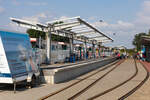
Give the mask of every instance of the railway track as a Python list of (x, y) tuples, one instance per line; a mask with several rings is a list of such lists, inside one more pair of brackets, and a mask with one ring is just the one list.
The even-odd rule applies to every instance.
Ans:
[[(107, 65), (104, 68), (100, 69), (95, 72), (78, 81), (71, 84), (69, 86), (63, 88), (55, 92), (51, 93), (39, 99), (39, 100), (44, 100), (46, 99), (49, 98), (55, 95), (60, 93), (60, 92), (64, 91), (93, 76), (96, 75), (97, 73), (100, 73), (101, 71), (103, 71), (114, 65), (116, 65), (115, 68), (117, 67), (118, 65), (120, 65), (123, 61), (117, 61), (108, 65)], [(117, 64), (117, 65), (116, 64)]]
[(73, 100), (77, 97), (79, 96), (87, 90), (89, 89), (103, 78), (115, 69), (120, 65), (123, 61), (121, 62), (114, 67), (103, 75), (93, 82), (87, 86), (87, 87), (80, 91), (76, 94), (69, 98), (68, 100)]
[(149, 77), (149, 73), (147, 69), (146, 70), (146, 66), (145, 68), (144, 66), (141, 62), (142, 65), (146, 71), (147, 72), (145, 78), (134, 88), (124, 95), (119, 98), (118, 100), (123, 100), (131, 95), (138, 89), (147, 81)]
[(95, 95), (95, 96), (89, 98), (86, 100), (93, 100), (97, 98), (110, 92), (119, 87), (128, 82), (132, 79), (138, 74), (138, 70), (137, 65), (135, 60), (134, 59), (135, 69), (136, 70), (134, 74), (126, 80), (115, 86), (104, 91)]
[[(117, 68), (120, 64), (124, 62), (124, 60), (110, 64), (106, 67), (102, 68), (104, 69), (99, 69), (99, 70), (95, 72), (80, 80), (64, 88), (53, 93), (51, 93), (39, 99), (40, 100), (44, 100), (48, 99), (49, 100), (54, 100), (50, 98), (52, 97), (59, 94), (60, 93), (72, 87), (73, 87), (83, 81), (86, 80), (91, 77), (101, 72), (102, 71), (107, 70), (105, 69), (111, 68), (109, 67), (114, 65), (116, 66), (112, 68), (107, 71), (97, 79), (90, 83), (86, 83), (89, 84), (84, 88), (77, 92), (73, 95), (69, 97), (66, 97), (68, 98), (63, 100), (79, 100), (76, 98), (78, 98), (87, 91), (91, 91), (89, 90), (101, 80), (103, 79)], [(94, 100), (101, 97), (102, 96), (111, 92), (122, 86), (130, 81), (138, 75), (138, 69), (136, 61), (134, 59), (134, 64), (135, 70), (134, 74), (129, 77), (125, 80), (120, 82), (116, 85), (112, 87), (110, 87), (110, 88), (103, 91), (95, 94), (95, 95), (90, 97), (90, 94), (89, 97), (85, 100)], [(135, 87), (125, 94), (121, 96), (120, 96), (118, 100), (123, 100), (129, 96), (133, 93), (144, 84), (147, 79), (148, 79), (149, 75), (148, 71), (145, 69), (147, 72), (147, 73), (144, 79)], [(82, 100), (84, 100), (83, 98)]]
[[(87, 99), (88, 100), (94, 100), (101, 97), (102, 96), (110, 92), (111, 92), (116, 89), (122, 86), (130, 81), (137, 76), (139, 71), (138, 70), (136, 61), (134, 59), (135, 64), (134, 62), (135, 66), (135, 68), (136, 70), (134, 74), (126, 80), (117, 85), (106, 90), (102, 92), (97, 94), (94, 96)], [(147, 73), (144, 79), (136, 86), (128, 92), (117, 99), (120, 100), (124, 100), (125, 99), (132, 94), (138, 89), (145, 83), (149, 76), (149, 74), (147, 70), (144, 66), (143, 63), (142, 65), (146, 71)]]

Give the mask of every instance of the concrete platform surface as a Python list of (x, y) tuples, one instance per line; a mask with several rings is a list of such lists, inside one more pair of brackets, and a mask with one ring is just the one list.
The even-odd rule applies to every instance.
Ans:
[[(98, 60), (105, 59), (103, 58), (96, 58), (98, 59), (90, 58), (92, 59), (88, 59), (74, 62), (75, 63), (70, 62), (64, 63), (59, 63), (48, 65), (41, 65), (40, 68), (43, 69), (53, 69), (65, 67), (78, 64), (88, 62), (89, 61)], [(107, 56), (106, 58), (108, 58)]]
[(43, 73), (41, 76), (42, 82), (44, 83), (55, 84), (67, 81), (73, 79), (89, 72), (93, 70), (98, 69), (98, 68), (110, 63), (116, 60), (118, 58), (114, 57), (109, 57), (107, 58), (101, 59), (97, 59), (84, 61), (80, 63), (76, 63), (68, 66), (66, 67), (57, 68), (51, 69), (42, 69), (42, 73)]

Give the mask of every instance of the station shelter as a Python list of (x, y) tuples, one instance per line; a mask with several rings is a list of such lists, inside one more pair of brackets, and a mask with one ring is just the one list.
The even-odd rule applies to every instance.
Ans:
[[(87, 52), (91, 52), (93, 54), (91, 54), (92, 56), (91, 57), (95, 58), (99, 56), (100, 56), (100, 45), (102, 45), (102, 43), (109, 42), (113, 42), (113, 40), (109, 37), (104, 34), (87, 22), (82, 19), (78, 16), (76, 17), (61, 19), (50, 21), (45, 24), (38, 23), (34, 23), (30, 21), (23, 20), (21, 19), (11, 18), (12, 21), (16, 23), (20, 26), (24, 27), (38, 30), (42, 31), (47, 32), (46, 37), (46, 61), (48, 64), (52, 64), (50, 63), (53, 62), (53, 51), (52, 34), (59, 35), (59, 36), (68, 37), (69, 39), (69, 54), (70, 58), (75, 58), (71, 56), (75, 55), (74, 54), (74, 40), (80, 41), (82, 42), (82, 46), (79, 47), (81, 52), (79, 53), (81, 53), (80, 57), (83, 57), (85, 60), (87, 57)], [(91, 44), (90, 48), (89, 46), (89, 49), (87, 44)]]
[[(69, 44), (69, 38), (53, 34), (52, 33), (51, 49), (51, 62), (54, 63), (69, 62), (69, 56), (70, 56), (69, 54), (70, 52), (69, 47), (70, 49)], [(39, 62), (41, 64), (45, 62), (46, 60), (46, 40), (42, 38), (41, 39), (38, 37), (36, 38), (30, 38), (30, 41), (32, 45), (33, 51), (36, 52), (37, 56), (37, 59), (39, 59), (38, 63)], [(34, 31), (37, 32), (38, 34), (38, 31)], [(46, 34), (45, 32), (44, 34)]]
[(141, 39), (142, 46), (143, 52), (141, 53), (144, 53), (146, 61), (150, 62), (150, 36), (142, 36)]
[[(92, 54), (92, 46), (90, 45), (87, 46), (86, 51), (85, 50), (83, 43), (75, 43), (74, 46), (74, 52), (76, 56), (77, 60), (89, 59), (94, 58)], [(84, 53), (85, 52), (87, 53)]]

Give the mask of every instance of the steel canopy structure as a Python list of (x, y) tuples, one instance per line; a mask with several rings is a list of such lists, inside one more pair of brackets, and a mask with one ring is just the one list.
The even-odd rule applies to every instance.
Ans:
[(9, 18), (14, 22), (16, 22), (19, 26), (29, 28), (38, 30), (48, 32), (50, 27), (52, 29), (51, 32), (53, 34), (57, 34), (56, 30), (57, 31), (60, 33), (58, 35), (69, 37), (71, 36), (69, 35), (73, 35), (74, 40), (78, 40), (84, 42), (86, 39), (86, 42), (90, 43), (94, 42), (96, 44), (100, 42), (100, 43), (109, 42), (113, 42), (113, 40), (109, 37), (104, 34), (97, 29), (95, 28), (91, 25), (83, 20), (79, 17), (75, 17), (71, 18), (61, 19), (58, 20), (47, 22), (47, 24), (35, 23), (24, 20), (19, 19), (15, 18)]
[(46, 32), (50, 33), (48, 34), (47, 35), (47, 47), (46, 52), (47, 50), (47, 58), (49, 63), (51, 56), (51, 34), (54, 34), (66, 37), (69, 37), (70, 41), (70, 53), (72, 53), (73, 49), (73, 40), (81, 41), (81, 42), (85, 43), (85, 49), (86, 47), (86, 43), (93, 44), (93, 47), (94, 49), (96, 44), (99, 45), (105, 42), (113, 42), (113, 40), (109, 37), (104, 34), (85, 21), (83, 20), (78, 16), (76, 17), (68, 18), (55, 20), (53, 21), (47, 22), (46, 24), (36, 23), (29, 21), (24, 20), (15, 18), (10, 18), (13, 22), (17, 23), (19, 26), (29, 28)]
[(74, 17), (72, 18), (62, 19), (50, 22), (47, 22), (47, 24), (53, 25), (54, 23), (54, 30), (63, 30), (63, 31), (72, 33), (74, 36), (73, 35), (74, 39), (76, 39), (84, 42), (85, 40), (90, 43), (95, 42), (93, 43), (97, 43), (101, 42), (100, 43), (113, 41), (112, 39), (101, 32), (88, 23), (83, 20), (79, 17)]

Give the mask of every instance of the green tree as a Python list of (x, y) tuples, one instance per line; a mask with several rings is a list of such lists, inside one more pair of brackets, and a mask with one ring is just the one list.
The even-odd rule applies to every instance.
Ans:
[(129, 55), (132, 56), (135, 52), (135, 50), (133, 49), (128, 49), (126, 50)]
[(40, 37), (45, 40), (46, 38), (46, 32), (36, 30), (32, 29), (28, 29), (27, 32), (31, 38), (39, 38)]
[(137, 51), (141, 50), (141, 45), (142, 45), (140, 40), (141, 38), (141, 36), (147, 35), (149, 34), (143, 33), (138, 33), (140, 34), (136, 34), (134, 37), (132, 44), (136, 47)]

